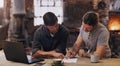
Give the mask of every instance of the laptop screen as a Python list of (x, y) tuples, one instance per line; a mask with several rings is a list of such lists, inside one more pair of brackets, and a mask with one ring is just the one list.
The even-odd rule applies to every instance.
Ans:
[(8, 41), (4, 41), (3, 44), (3, 49), (7, 60), (19, 62), (24, 63), (28, 63), (37, 62), (42, 60), (44, 59), (39, 59), (34, 61), (31, 59), (34, 59), (30, 56), (27, 56), (26, 52), (25, 52), (23, 44), (21, 43)]

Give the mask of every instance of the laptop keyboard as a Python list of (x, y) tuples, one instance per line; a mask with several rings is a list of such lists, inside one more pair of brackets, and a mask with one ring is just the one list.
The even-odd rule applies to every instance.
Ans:
[(31, 63), (32, 61), (32, 56), (28, 55), (27, 56), (28, 62)]
[(39, 61), (44, 61), (44, 59), (39, 59), (41, 58), (37, 59), (39, 58), (34, 58), (30, 55), (27, 55), (28, 62), (31, 63)]

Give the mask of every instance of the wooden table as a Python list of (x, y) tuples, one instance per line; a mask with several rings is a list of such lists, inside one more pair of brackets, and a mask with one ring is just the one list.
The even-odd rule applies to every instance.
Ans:
[[(64, 63), (64, 66), (120, 66), (120, 58), (115, 58), (103, 59), (98, 62), (100, 63), (91, 63), (89, 58), (79, 58), (77, 62), (78, 63)], [(46, 64), (42, 66), (52, 66), (50, 64), (53, 62), (51, 60), (53, 59), (47, 59), (46, 62)]]
[[(79, 58), (77, 62), (78, 63), (64, 63), (64, 66), (120, 66), (120, 58), (115, 58), (103, 59), (98, 62), (100, 63), (91, 63), (89, 58)], [(36, 64), (28, 64), (20, 63), (9, 61), (6, 60), (5, 56), (3, 51), (0, 51), (0, 66), (33, 66)], [(42, 66), (51, 66), (51, 64), (53, 61), (53, 59), (46, 59), (45, 62), (46, 63)]]

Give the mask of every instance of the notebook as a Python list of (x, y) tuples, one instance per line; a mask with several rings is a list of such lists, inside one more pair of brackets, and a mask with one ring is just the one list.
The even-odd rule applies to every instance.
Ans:
[(41, 60), (40, 58), (38, 59), (39, 58), (34, 58), (29, 55), (27, 55), (25, 49), (24, 51), (24, 47), (22, 43), (15, 42), (7, 41), (3, 41), (3, 50), (5, 54), (6, 59), (10, 61), (12, 61), (24, 63), (28, 63), (29, 64), (41, 61), (43, 61), (42, 57)]

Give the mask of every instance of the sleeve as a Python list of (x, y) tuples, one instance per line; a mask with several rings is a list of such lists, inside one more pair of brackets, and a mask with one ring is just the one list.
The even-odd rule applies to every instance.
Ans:
[(83, 33), (82, 29), (83, 31), (83, 26), (80, 27), (79, 36), (82, 37), (82, 31)]
[(98, 39), (97, 45), (108, 45), (109, 37), (109, 32), (107, 31), (103, 31), (99, 34)]
[(33, 54), (37, 51), (41, 49), (43, 49), (42, 45), (40, 41), (40, 40), (42, 37), (40, 32), (38, 31), (37, 30), (34, 34), (32, 47), (33, 48), (33, 52), (32, 50)]
[(57, 52), (63, 53), (65, 56), (66, 52), (66, 49), (67, 41), (69, 34), (69, 32), (67, 31), (65, 32), (63, 32), (63, 34), (59, 42), (59, 44), (55, 50)]

